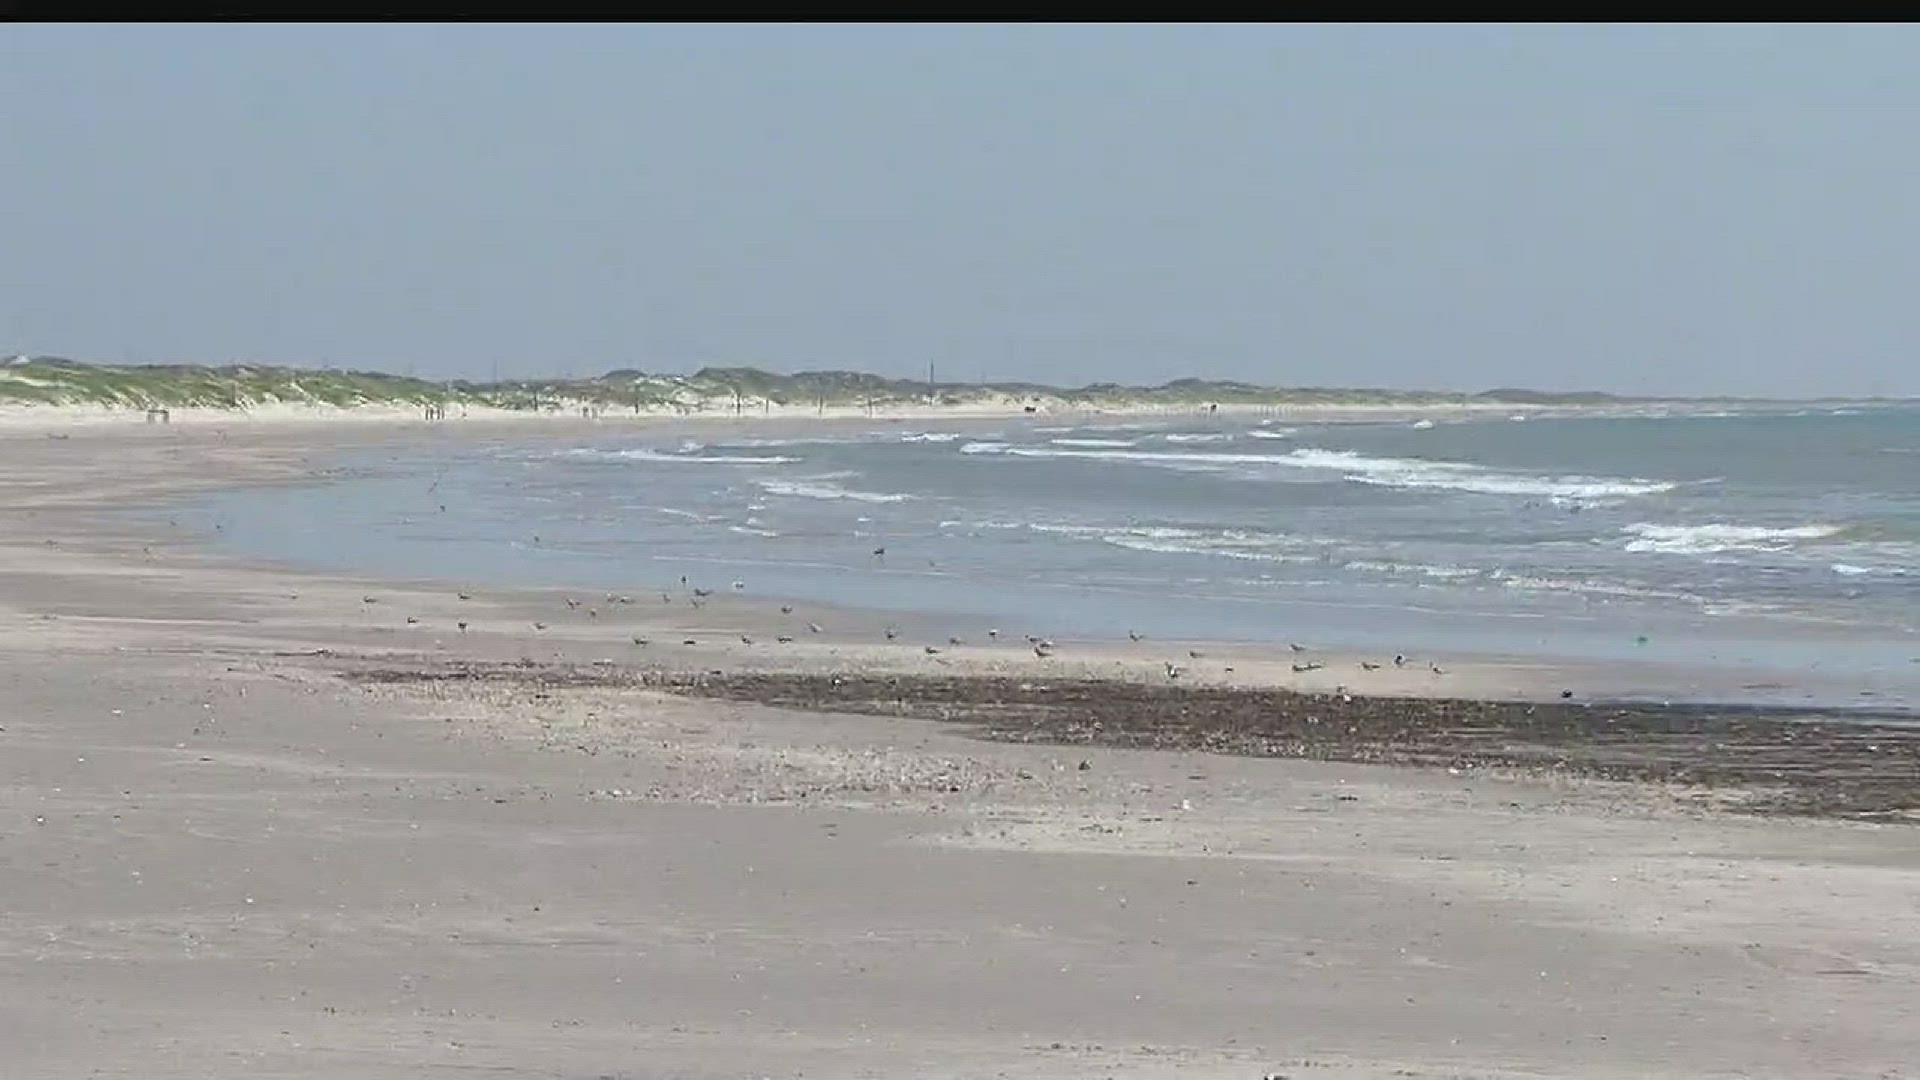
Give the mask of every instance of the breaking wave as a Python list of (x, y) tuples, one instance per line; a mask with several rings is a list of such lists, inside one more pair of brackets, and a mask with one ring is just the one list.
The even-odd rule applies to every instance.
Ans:
[(907, 501), (915, 497), (908, 494), (871, 492), (849, 489), (815, 479), (811, 481), (803, 480), (763, 480), (758, 482), (760, 487), (773, 495), (824, 500), (844, 500), (868, 503), (894, 503)]

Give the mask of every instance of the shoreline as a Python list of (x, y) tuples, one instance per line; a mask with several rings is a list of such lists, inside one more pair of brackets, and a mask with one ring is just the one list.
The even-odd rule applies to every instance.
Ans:
[[(1279, 689), (1154, 684), (1159, 656), (1063, 647), (1050, 659), (968, 645), (920, 652), (944, 627), (907, 623), (890, 651), (870, 613), (769, 610), (774, 601), (718, 595), (698, 610), (683, 599), (498, 589), (303, 571), (227, 557), (167, 518), (174, 500), (230, 484), (322, 481), (341, 447), (407, 447), (445, 434), (378, 425), (12, 439), (0, 501), (0, 677), (10, 692), (0, 736), (0, 892), (0, 1064), (9, 1075), (201, 1080), (351, 1076), (393, 1080), (452, 1070), (528, 1075), (779, 1075), (1242, 1080), (1268, 1074), (1362, 1080), (1417, 1074), (1486, 1079), (1899, 1075), (1916, 1057), (1920, 858), (1901, 819), (1739, 813), (1741, 786), (1613, 778), (1525, 755), (1577, 750), (1499, 720), (1507, 710), (1418, 698), (1355, 698), (1375, 724), (1308, 755), (1235, 752), (1234, 739), (1286, 741), (1308, 717)], [(1828, 730), (1785, 759), (1760, 725), (1728, 755), (1726, 727), (1649, 737), (1642, 728), (1594, 744), (1610, 755), (1735, 768), (1803, 767), (1876, 783), (1902, 761)], [(570, 439), (587, 427), (538, 422), (487, 437)], [(1541, 675), (1450, 672), (1454, 691)], [(1438, 714), (1477, 731), (1434, 749)], [(1354, 763), (1374, 747), (1420, 767)]]

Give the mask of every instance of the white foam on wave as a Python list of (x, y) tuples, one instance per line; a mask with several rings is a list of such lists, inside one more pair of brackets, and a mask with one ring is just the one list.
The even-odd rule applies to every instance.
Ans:
[(1698, 555), (1734, 551), (1777, 552), (1789, 550), (1797, 542), (1822, 540), (1840, 534), (1841, 526), (1818, 524), (1782, 528), (1713, 523), (1693, 525), (1666, 525), (1651, 523), (1636, 523), (1623, 528), (1623, 532), (1635, 538), (1625, 543), (1625, 550), (1632, 552)]
[(1049, 440), (1052, 444), (1062, 446), (1092, 448), (1127, 448), (1136, 445), (1136, 440), (1130, 440), (1089, 438), (1056, 438)]
[(771, 494), (778, 496), (824, 500), (843, 500), (870, 503), (894, 503), (907, 501), (915, 497), (908, 494), (871, 492), (848, 489), (815, 478), (811, 480), (763, 480), (758, 482), (759, 486)]
[(948, 432), (913, 432), (900, 434), (899, 442), (910, 443), (944, 443), (956, 441), (963, 437), (960, 433)]
[(749, 525), (728, 525), (729, 531), (740, 534), (768, 538), (776, 538), (780, 536), (779, 532)]
[(633, 448), (619, 451), (605, 451), (589, 450), (584, 452), (585, 456), (607, 457), (635, 461), (687, 464), (713, 464), (758, 466), (795, 463), (803, 460), (797, 457), (778, 455), (746, 455), (700, 454), (694, 451), (666, 452), (643, 448)]
[(1163, 436), (1165, 441), (1175, 443), (1201, 443), (1231, 441), (1234, 437), (1232, 433), (1168, 433)]
[(1250, 430), (1246, 434), (1255, 439), (1270, 440), (1283, 440), (1292, 438), (1296, 433), (1295, 429), (1281, 429), (1260, 429)]
[(993, 441), (964, 444), (960, 451), (976, 455), (991, 454), (1033, 458), (1070, 458), (1140, 463), (1168, 467), (1204, 470), (1253, 466), (1339, 471), (1350, 482), (1406, 489), (1441, 489), (1483, 494), (1587, 500), (1640, 496), (1670, 491), (1680, 485), (1667, 481), (1576, 476), (1536, 476), (1506, 473), (1471, 464), (1422, 459), (1374, 458), (1351, 452), (1308, 447), (1281, 454), (1017, 447)]

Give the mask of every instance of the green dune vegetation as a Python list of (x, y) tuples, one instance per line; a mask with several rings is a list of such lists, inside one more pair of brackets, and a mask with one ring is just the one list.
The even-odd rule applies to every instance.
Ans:
[(252, 365), (108, 365), (51, 357), (19, 357), (0, 363), (0, 405), (85, 406), (143, 409), (201, 408), (247, 410), (278, 406), (353, 408), (376, 407), (473, 407), (527, 412), (618, 411), (681, 413), (920, 406), (1033, 408), (1037, 410), (1316, 405), (1457, 406), (1509, 404), (1534, 406), (1622, 404), (1637, 400), (1598, 393), (1552, 393), (1506, 389), (1478, 393), (1259, 386), (1242, 382), (1182, 379), (1155, 386), (1127, 386), (1104, 382), (1071, 389), (1027, 382), (949, 383), (896, 379), (849, 371), (814, 371), (783, 375), (748, 367), (710, 367), (689, 375), (654, 374), (625, 368), (589, 378), (477, 382), (464, 380), (436, 381), (379, 372)]

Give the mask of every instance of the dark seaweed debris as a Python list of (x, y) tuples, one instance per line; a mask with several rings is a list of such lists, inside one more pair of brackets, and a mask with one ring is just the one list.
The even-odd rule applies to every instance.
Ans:
[(625, 686), (801, 710), (912, 718), (972, 725), (984, 737), (1005, 741), (1202, 751), (1227, 754), (1454, 768), (1494, 767), (1616, 780), (1650, 781), (1718, 789), (1737, 795), (1736, 804), (1755, 812), (1903, 819), (1920, 813), (1920, 724), (1898, 714), (1865, 712), (1823, 713), (1738, 706), (1540, 703), (1305, 694), (1281, 690), (1157, 685), (1113, 680), (1039, 680), (985, 676), (900, 676), (776, 673), (677, 673), (468, 665), (436, 672), (370, 672), (359, 677), (375, 681), (482, 679), (536, 683), (546, 688)]

